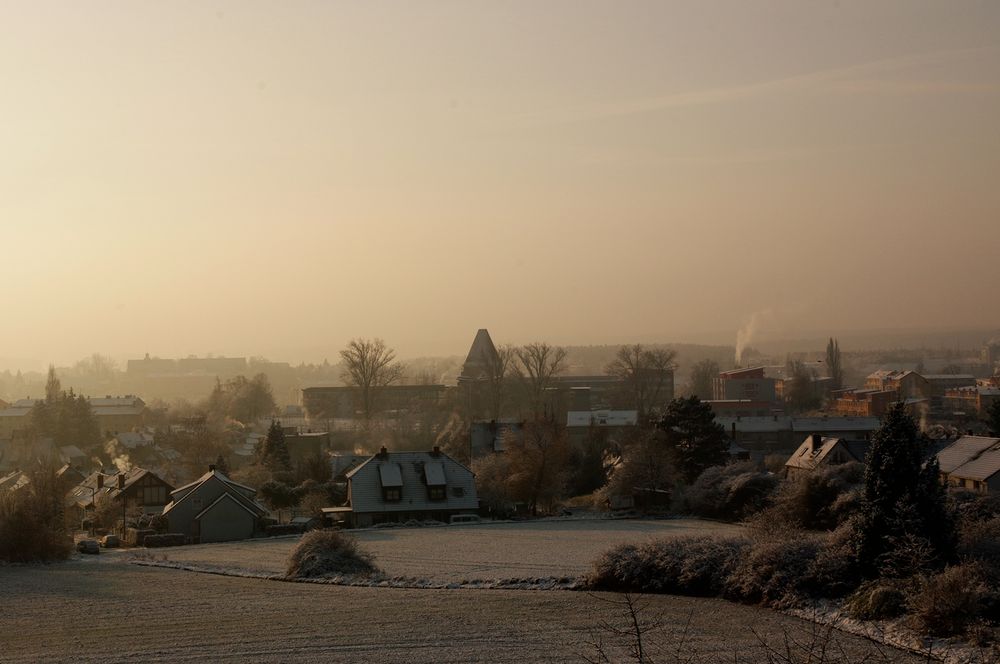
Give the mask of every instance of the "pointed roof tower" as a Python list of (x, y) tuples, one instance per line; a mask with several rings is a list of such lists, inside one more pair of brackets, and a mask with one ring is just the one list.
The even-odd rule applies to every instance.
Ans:
[(464, 364), (459, 380), (478, 380), (488, 375), (490, 367), (496, 359), (497, 350), (486, 328), (478, 330)]

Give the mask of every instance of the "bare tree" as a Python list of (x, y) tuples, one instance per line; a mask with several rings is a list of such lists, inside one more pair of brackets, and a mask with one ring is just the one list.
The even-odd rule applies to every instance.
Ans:
[(544, 509), (550, 508), (557, 499), (561, 498), (566, 484), (566, 471), (569, 449), (565, 431), (560, 431), (555, 423), (548, 420), (538, 419), (526, 422), (520, 435), (511, 435), (505, 442), (505, 456), (509, 461), (510, 483), (514, 496), (520, 501), (524, 502), (533, 515), (537, 514), (540, 506)]
[(363, 418), (367, 424), (377, 411), (378, 399), (384, 388), (398, 381), (403, 373), (403, 365), (396, 361), (395, 352), (386, 346), (383, 340), (377, 338), (373, 340), (361, 339), (352, 339), (346, 348), (340, 352), (344, 367), (341, 377), (347, 385), (355, 387), (358, 392)]
[(553, 378), (565, 369), (565, 361), (567, 353), (564, 348), (551, 346), (543, 342), (535, 342), (515, 349), (514, 353), (517, 359), (515, 370), (519, 377), (524, 389), (529, 406), (533, 413), (538, 414), (542, 411), (545, 392), (552, 384)]
[(654, 408), (672, 397), (672, 389), (673, 371), (676, 366), (676, 351), (668, 348), (648, 348), (640, 344), (621, 346), (615, 358), (606, 368), (606, 373), (620, 379), (628, 392), (641, 420)]
[(514, 368), (515, 350), (511, 345), (502, 345), (496, 349), (496, 353), (487, 359), (486, 376), (489, 383), (490, 411), (492, 420), (499, 420), (504, 410), (508, 396), (507, 392), (510, 376)]

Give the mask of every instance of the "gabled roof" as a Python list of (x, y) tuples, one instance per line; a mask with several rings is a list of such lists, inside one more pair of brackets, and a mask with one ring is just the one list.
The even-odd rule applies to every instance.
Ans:
[(949, 475), (958, 478), (985, 481), (1000, 472), (1000, 444), (991, 447), (985, 450), (980, 454), (953, 470)]
[(199, 520), (224, 500), (227, 500), (234, 503), (254, 517), (258, 517), (267, 513), (266, 509), (254, 502), (249, 504), (255, 507), (248, 507), (248, 501), (241, 500), (237, 494), (226, 491), (220, 495), (217, 499), (196, 515), (194, 519)]
[(256, 495), (256, 490), (233, 481), (219, 471), (212, 469), (198, 479), (171, 492), (172, 501), (164, 507), (163, 514), (167, 514), (190, 496), (195, 494), (200, 487), (210, 481), (219, 481), (225, 485), (227, 494), (231, 493), (237, 501), (241, 503), (245, 509), (266, 513), (268, 510), (251, 498), (244, 495), (239, 489), (249, 491), (252, 495)]
[(940, 471), (945, 474), (951, 474), (959, 468), (992, 447), (1000, 444), (1000, 438), (996, 438), (981, 436), (965, 436), (958, 439), (940, 451), (937, 455)]
[(843, 451), (848, 458), (847, 460), (863, 463), (867, 449), (867, 441), (853, 441), (851, 445), (844, 439), (833, 437), (822, 437), (818, 445), (814, 446), (814, 437), (809, 435), (789, 458), (784, 466), (789, 467), (813, 470), (837, 449)]

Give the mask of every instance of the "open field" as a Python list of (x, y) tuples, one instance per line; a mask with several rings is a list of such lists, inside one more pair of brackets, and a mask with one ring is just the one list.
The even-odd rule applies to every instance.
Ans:
[[(448, 583), (466, 580), (577, 576), (587, 572), (593, 560), (606, 549), (616, 544), (641, 542), (649, 538), (710, 534), (726, 535), (741, 531), (739, 526), (698, 520), (575, 520), (571, 519), (419, 528), (370, 529), (353, 532), (363, 547), (375, 555), (377, 564), (389, 575), (414, 577)], [(158, 551), (168, 557), (170, 561), (272, 574), (283, 574), (288, 554), (298, 538), (278, 539), (192, 546)]]
[[(597, 596), (567, 591), (435, 590), (344, 587), (247, 579), (131, 565), (120, 559), (101, 564), (79, 561), (39, 568), (17, 567), (0, 568), (0, 661), (7, 663), (48, 662), (288, 662), (536, 662), (581, 662), (586, 643), (602, 619), (617, 620), (617, 609)], [(648, 599), (649, 613), (661, 616), (675, 643), (690, 618), (683, 651), (696, 653), (695, 662), (766, 662), (752, 628), (777, 646), (786, 634), (808, 639), (812, 624), (769, 611), (713, 600), (651, 595)], [(872, 645), (855, 637), (835, 633), (835, 640), (851, 657), (842, 662), (859, 662)], [(893, 662), (921, 661), (890, 650)]]

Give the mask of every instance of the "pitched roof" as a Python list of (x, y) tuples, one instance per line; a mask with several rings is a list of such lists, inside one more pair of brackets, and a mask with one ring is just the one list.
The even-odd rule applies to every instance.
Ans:
[(245, 509), (263, 514), (267, 513), (267, 509), (258, 503), (254, 499), (243, 494), (238, 489), (249, 491), (252, 495), (256, 495), (256, 490), (233, 481), (219, 471), (213, 469), (208, 471), (198, 479), (179, 488), (174, 490), (170, 494), (172, 498), (170, 503), (164, 507), (163, 514), (167, 513), (190, 496), (196, 493), (199, 488), (207, 482), (214, 480), (222, 482), (226, 487), (226, 493), (232, 493), (235, 499), (242, 504)]
[(991, 447), (985, 450), (981, 453), (952, 471), (949, 475), (960, 478), (984, 481), (1000, 472), (1000, 444)]
[(479, 380), (486, 378), (490, 367), (495, 361), (497, 357), (497, 351), (487, 330), (481, 328), (477, 333), (461, 370), (460, 381)]
[(937, 453), (937, 459), (942, 473), (950, 474), (958, 468), (1000, 442), (1000, 438), (995, 438), (980, 436), (965, 436), (958, 439)]
[(809, 435), (789, 458), (785, 465), (787, 467), (806, 469), (813, 469), (825, 460), (835, 449), (839, 449), (846, 453), (848, 460), (863, 463), (867, 448), (867, 441), (851, 441), (852, 445), (845, 439), (833, 437), (822, 437), (818, 446), (813, 445), (813, 436)]

